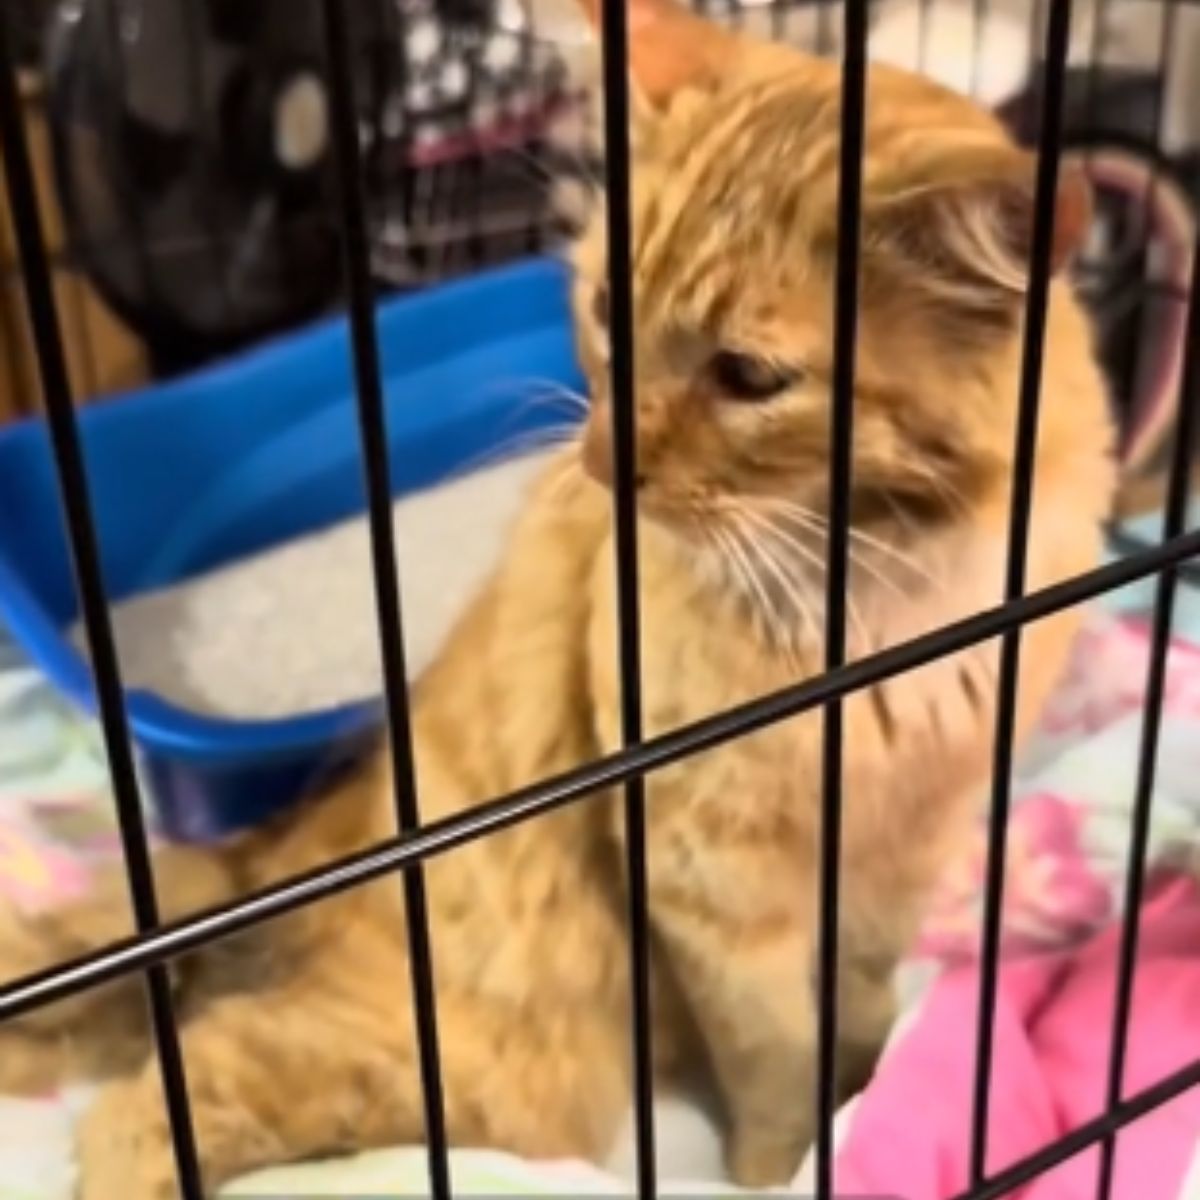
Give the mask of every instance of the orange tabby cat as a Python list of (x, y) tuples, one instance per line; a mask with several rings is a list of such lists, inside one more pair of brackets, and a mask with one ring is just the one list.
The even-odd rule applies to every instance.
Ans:
[[(840, 75), (830, 64), (724, 33), (662, 0), (631, 0), (632, 60), (641, 108), (633, 202), (646, 726), (653, 734), (821, 670), (821, 523), (826, 484)], [(896, 642), (998, 601), (1001, 592), (1033, 166), (986, 113), (902, 72), (871, 71), (866, 138), (861, 326), (858, 352), (851, 644), (855, 654)], [(784, 1183), (811, 1138), (814, 1030), (812, 1003), (821, 716), (814, 712), (657, 772), (647, 781), (658, 1054), (664, 1072), (681, 1069), (703, 1050), (724, 1101), (730, 1173), (743, 1184)], [(458, 849), (428, 865), (448, 1122), (452, 1141), (538, 1156), (605, 1155), (629, 1101), (628, 979), (618, 798), (608, 794)], [(423, 1133), (399, 888), (392, 879), (314, 906), (179, 964), (177, 1005), (207, 1186), (263, 1164), (416, 1139)], [(579, 343), (596, 399), (581, 447), (569, 447), (530, 498), (498, 570), (416, 689), (415, 729), (423, 814), (436, 818), (574, 765), (618, 744), (610, 500), (610, 451), (603, 250), (598, 223), (578, 251)], [(889, 980), (936, 878), (968, 826), (989, 767), (996, 646), (987, 644), (852, 696), (846, 704), (841, 1075), (847, 1089), (869, 1069), (892, 1015)], [(7, 1027), (0, 1042), (0, 1087), (108, 1061), (118, 1071), (81, 1126), (82, 1194), (87, 1200), (162, 1200), (175, 1192), (157, 1071), (140, 1036), (122, 1037), (137, 1014), (128, 984)], [(1053, 283), (1028, 583), (1040, 588), (1095, 564), (1112, 482), (1105, 400), (1083, 317), (1065, 282)], [(156, 869), (171, 917), (310, 868), (388, 835), (394, 826), (386, 765), (384, 761), (279, 823), (221, 851), (167, 849)], [(121, 886), (111, 881), (87, 905), (36, 920), (10, 914), (0, 935), (0, 975), (11, 977), (129, 930)], [(1061, 665), (1076, 618), (1062, 613), (1027, 630), (1018, 727), (1027, 729)], [(1054, 260), (1066, 263), (1089, 216), (1083, 185), (1072, 175), (1061, 186)]]

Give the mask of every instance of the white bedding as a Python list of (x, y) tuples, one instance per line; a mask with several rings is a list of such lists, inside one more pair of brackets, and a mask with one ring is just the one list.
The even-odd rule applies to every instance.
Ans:
[[(40, 1101), (0, 1100), (0, 1200), (72, 1200), (75, 1172), (71, 1149), (71, 1123), (86, 1104), (89, 1093), (80, 1089), (64, 1099)], [(384, 1196), (428, 1195), (427, 1154), (422, 1146), (399, 1147), (320, 1162), (278, 1167), (246, 1177), (220, 1191), (221, 1200), (237, 1197)], [(450, 1152), (452, 1180), (455, 1193), (481, 1195), (582, 1195), (627, 1194), (633, 1178), (633, 1143), (627, 1135), (606, 1169), (583, 1162), (536, 1163), (493, 1151), (460, 1149)], [(737, 1192), (724, 1178), (715, 1131), (698, 1109), (687, 1103), (664, 1098), (656, 1106), (659, 1173), (664, 1193)], [(812, 1165), (804, 1165), (792, 1188), (801, 1193)]]

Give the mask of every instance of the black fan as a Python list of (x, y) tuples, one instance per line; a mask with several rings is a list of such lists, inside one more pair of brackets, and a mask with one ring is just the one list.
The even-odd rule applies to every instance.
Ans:
[(327, 306), (339, 286), (338, 250), (328, 183), (329, 138), (319, 13), (313, 0), (69, 0), (58, 6), (47, 39), (49, 108), (58, 183), (73, 253), (118, 313), (145, 337), (162, 369), (178, 368), (293, 324)]
[(18, 66), (28, 68), (40, 67), (43, 32), (54, 0), (6, 0), (0, 7), (0, 21), (4, 24), (10, 46)]

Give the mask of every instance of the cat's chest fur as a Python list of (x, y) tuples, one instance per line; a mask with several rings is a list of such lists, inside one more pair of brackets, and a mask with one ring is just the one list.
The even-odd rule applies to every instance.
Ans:
[[(642, 534), (640, 559), (641, 673), (645, 736), (656, 736), (819, 676), (825, 668), (822, 617), (815, 602), (794, 642), (785, 649), (766, 637), (748, 599), (689, 568), (671, 538), (648, 529)], [(890, 758), (879, 767), (890, 770), (908, 742), (926, 727), (937, 726), (947, 743), (974, 735), (973, 723), (957, 710), (990, 708), (995, 648), (987, 647), (935, 662), (919, 671), (849, 697), (844, 707), (863, 739), (850, 749), (859, 762), (876, 749)], [(855, 658), (895, 645), (985, 607), (999, 594), (1004, 543), (977, 543), (936, 594), (904, 596), (859, 585), (853, 570), (850, 604), (853, 628), (848, 628), (848, 657)], [(598, 741), (607, 752), (620, 746), (620, 691), (613, 555), (600, 553), (591, 582), (593, 599), (588, 632), (588, 664)], [(819, 723), (819, 710), (809, 708), (795, 719), (767, 729), (745, 742), (736, 739), (709, 753), (710, 763), (719, 757), (742, 758), (770, 771), (804, 772), (820, 765), (813, 730)]]
[[(886, 891), (895, 869), (923, 875), (965, 830), (988, 773), (995, 718), (997, 645), (989, 642), (847, 696), (843, 704), (843, 844), (847, 862)], [(643, 529), (640, 559), (641, 645), (644, 734), (653, 737), (822, 674), (824, 645), (816, 631), (784, 654), (762, 637), (742, 597), (725, 594), (683, 563), (676, 548), (651, 529)], [(705, 844), (739, 838), (769, 844), (802, 864), (816, 857), (822, 797), (822, 710), (818, 707), (654, 772), (647, 778), (653, 852), (683, 856), (702, 874)], [(994, 604), (1001, 592), (1005, 542), (976, 532), (960, 546), (932, 547), (931, 567), (944, 568), (941, 587), (924, 595), (913, 586), (911, 599), (855, 581), (857, 633), (849, 634), (852, 657), (903, 642)], [(606, 753), (621, 746), (620, 685), (616, 659), (615, 581), (612, 554), (601, 552), (593, 572), (588, 662), (596, 738)], [(1043, 701), (1047, 672), (1038, 668), (1057, 661), (1070, 635), (1051, 624), (1033, 634), (1036, 656), (1020, 708), (1022, 726)], [(732, 890), (714, 879), (721, 904), (754, 903), (753, 874)], [(1043, 564), (1035, 546), (1034, 575), (1041, 576)], [(930, 855), (912, 851), (923, 842)]]

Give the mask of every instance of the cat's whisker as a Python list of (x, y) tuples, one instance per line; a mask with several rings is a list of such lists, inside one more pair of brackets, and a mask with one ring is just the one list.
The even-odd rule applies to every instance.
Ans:
[[(880, 539), (852, 527), (849, 531), (852, 540), (883, 556), (906, 569), (929, 584), (935, 589), (940, 590), (944, 585), (943, 581), (921, 564), (915, 557)], [(865, 565), (865, 560), (860, 554), (858, 561)]]
[(762, 545), (738, 520), (730, 526), (730, 533), (743, 548), (749, 569), (759, 586), (759, 593), (763, 598), (764, 609), (762, 616), (767, 626), (768, 635), (778, 648), (787, 653), (793, 639), (786, 612), (780, 603), (772, 600), (757, 564), (762, 564), (771, 576), (784, 601), (790, 600), (793, 590), (781, 573), (778, 565)]
[(697, 525), (703, 538), (715, 551), (717, 559), (717, 569), (721, 574), (723, 584), (730, 584), (736, 589), (744, 593), (751, 593), (752, 587), (745, 574), (745, 567), (727, 530), (718, 525), (710, 525), (698, 520)]
[(800, 677), (804, 672), (800, 654), (800, 645), (806, 633), (812, 645), (819, 644), (821, 634), (817, 618), (809, 604), (805, 601), (803, 588), (796, 585), (793, 577), (787, 566), (761, 537), (756, 537), (747, 529), (745, 536), (760, 558), (768, 567), (777, 583), (784, 591), (801, 623), (799, 632), (787, 615), (781, 615), (778, 620), (780, 632), (777, 642), (779, 651), (784, 655), (785, 663), (794, 677)]
[(449, 482), (482, 470), (496, 468), (538, 452), (566, 446), (577, 440), (579, 435), (579, 426), (575, 423), (564, 423), (521, 432), (489, 447), (477, 455), (468, 457), (444, 481)]
[[(569, 176), (590, 187), (597, 196), (602, 196), (607, 186), (603, 166), (598, 157), (599, 148), (595, 141), (603, 134), (598, 128), (599, 116), (590, 110), (592, 105), (583, 104), (558, 119), (575, 122), (574, 137), (562, 136), (567, 132), (561, 124), (551, 135), (551, 142), (556, 157), (570, 168)], [(546, 170), (547, 177), (555, 181), (563, 176), (563, 172), (551, 169)], [(529, 151), (521, 150), (528, 158)], [(539, 167), (545, 169), (545, 165), (538, 163)]]
[[(792, 581), (792, 592), (793, 602), (803, 619), (814, 645), (822, 645), (824, 637), (820, 614), (820, 607), (824, 599), (818, 596), (814, 602), (810, 578), (806, 575), (802, 563), (790, 562), (780, 552), (794, 550), (792, 546), (780, 541), (775, 530), (764, 527), (759, 540), (765, 551), (779, 565), (779, 569)], [(766, 537), (779, 549), (770, 550)]]
[[(821, 556), (798, 539), (783, 532), (763, 514), (744, 507), (742, 516), (755, 520), (764, 533), (772, 537), (776, 542), (793, 552), (801, 561), (814, 569), (818, 578), (823, 578), (826, 566)], [(867, 627), (852, 593), (848, 592), (846, 597), (848, 617), (855, 637), (865, 649), (870, 649), (871, 641), (867, 632)]]
[(711, 527), (698, 519), (696, 527), (702, 539), (715, 556), (715, 569), (720, 574), (722, 583), (732, 582), (736, 586), (742, 586), (742, 581), (736, 560), (729, 549), (724, 531), (717, 527)]
[(520, 402), (514, 406), (514, 414), (524, 414), (535, 408), (542, 407), (552, 409), (562, 408), (583, 418), (590, 413), (590, 401), (586, 395), (555, 380), (547, 377), (530, 376), (505, 379), (502, 384), (496, 385), (504, 396), (510, 394), (520, 397)]
[(913, 522), (910, 516), (906, 514), (899, 504), (891, 494), (885, 491), (881, 495), (882, 500), (887, 506), (898, 527), (907, 533), (911, 534), (913, 530)]
[(716, 525), (713, 532), (725, 542), (730, 559), (737, 569), (738, 576), (745, 589), (750, 591), (752, 600), (757, 600), (757, 606), (752, 605), (752, 609), (764, 624), (769, 638), (774, 635), (773, 620), (773, 608), (769, 596), (749, 558), (743, 543), (733, 526), (720, 527)]
[[(777, 593), (777, 598), (769, 601), (770, 630), (778, 647), (786, 651), (806, 634), (819, 639), (819, 628), (807, 602), (802, 578), (798, 578), (787, 563), (763, 536), (763, 530), (755, 526), (746, 513), (735, 508), (728, 512), (728, 520), (755, 563), (760, 564), (756, 571), (766, 571)], [(801, 622), (799, 630), (794, 626), (797, 619)]]
[(561, 405), (573, 412), (577, 412), (582, 416), (588, 415), (590, 411), (590, 401), (586, 395), (563, 385), (552, 384), (543, 390), (532, 393), (531, 399), (537, 402)]
[[(777, 552), (773, 553), (762, 534), (775, 535), (776, 531), (757, 514), (750, 510), (744, 508), (734, 510), (733, 517), (767, 565), (784, 595), (793, 601), (805, 625), (815, 636), (819, 637), (819, 627), (810, 607), (803, 599), (803, 580), (792, 573)], [(743, 522), (752, 526), (749, 531)]]
[[(885, 569), (871, 561), (851, 544), (848, 548), (848, 554), (851, 565), (858, 568), (900, 599), (905, 600), (908, 595), (898, 582), (889, 575)], [(786, 537), (788, 542), (794, 546), (798, 553), (802, 553), (807, 557), (817, 554), (817, 551), (804, 548), (794, 536), (784, 534), (776, 527), (774, 531), (777, 537)], [(881, 543), (880, 549), (887, 549)], [(819, 532), (814, 526), (813, 533)], [(852, 537), (854, 531), (850, 530)]]
[(578, 182), (590, 195), (589, 199), (597, 198), (605, 184), (603, 173), (591, 158), (580, 149), (565, 141), (555, 143), (555, 153), (567, 169), (555, 169), (523, 147), (513, 145), (505, 151), (535, 184), (550, 189), (565, 180)]
[(745, 587), (749, 589), (757, 603), (756, 613), (767, 627), (768, 635), (772, 621), (772, 606), (770, 598), (746, 552), (742, 541), (731, 526), (724, 530), (731, 559), (737, 564), (739, 576)]
[(527, 171), (530, 178), (540, 184), (551, 184), (557, 179), (557, 173), (552, 171), (548, 165), (522, 146), (518, 145), (511, 145), (504, 150), (505, 157), (513, 159), (518, 167)]
[(901, 601), (907, 600), (910, 594), (882, 567), (872, 562), (850, 545), (848, 552), (851, 565), (864, 572)]
[[(892, 560), (939, 590), (944, 586), (942, 581), (911, 555), (878, 537), (851, 525), (848, 531), (850, 539)], [(811, 532), (823, 535), (828, 527), (828, 520), (820, 514), (786, 501), (774, 501), (765, 506), (775, 511), (785, 520), (791, 520)], [(861, 554), (855, 559), (867, 572), (876, 573)]]
[(545, 499), (549, 502), (555, 501), (568, 491), (569, 487), (578, 479), (582, 472), (578, 460), (574, 457), (567, 457), (546, 486)]
[(963, 494), (961, 490), (941, 476), (937, 471), (929, 467), (917, 463), (912, 466), (920, 475), (923, 481), (927, 483), (948, 506), (961, 515), (968, 516), (972, 513), (971, 503)]
[(820, 533), (828, 523), (822, 515), (800, 504), (780, 498), (757, 501), (753, 507), (766, 513), (783, 516), (806, 528)]

